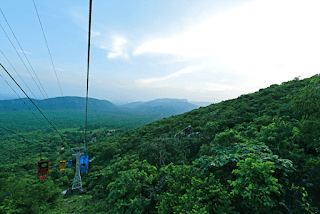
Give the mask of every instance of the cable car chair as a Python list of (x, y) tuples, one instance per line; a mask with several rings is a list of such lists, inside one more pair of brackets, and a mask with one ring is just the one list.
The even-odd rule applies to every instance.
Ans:
[(38, 170), (37, 175), (38, 179), (48, 178), (46, 177), (49, 176), (49, 160), (45, 160), (41, 158), (42, 145), (41, 144), (40, 155), (40, 161), (38, 161)]
[(80, 159), (80, 173), (86, 173), (88, 170), (88, 162), (89, 158), (87, 154), (87, 150), (86, 152), (86, 156), (81, 156)]
[(68, 160), (68, 167), (72, 167), (72, 160)]
[(48, 175), (49, 177), (49, 160), (45, 160), (41, 159), (38, 163), (38, 170), (37, 177), (40, 179), (47, 178)]
[(61, 159), (60, 162), (59, 167), (60, 171), (61, 171), (65, 170), (66, 166), (66, 161)]

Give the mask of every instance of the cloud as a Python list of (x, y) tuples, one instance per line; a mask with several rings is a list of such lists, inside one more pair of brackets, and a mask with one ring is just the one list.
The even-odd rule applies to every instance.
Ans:
[(114, 36), (113, 40), (112, 49), (111, 47), (112, 52), (108, 52), (107, 58), (114, 58), (121, 57), (128, 58), (128, 56), (125, 49), (128, 42), (124, 37), (120, 36)]
[(199, 91), (204, 92), (213, 92), (230, 91), (236, 91), (244, 93), (248, 93), (253, 91), (259, 89), (259, 86), (255, 85), (249, 85), (244, 82), (242, 83), (229, 84), (213, 83), (205, 83), (205, 85), (203, 88), (199, 89)]
[[(74, 9), (69, 12), (73, 20), (77, 25), (88, 33), (88, 29), (87, 16), (86, 16), (82, 13), (79, 11), (75, 9)], [(101, 32), (94, 30), (91, 29), (91, 35), (92, 37), (96, 37), (101, 36)]]
[(92, 37), (96, 37), (101, 35), (101, 33), (97, 31), (93, 31), (92, 29), (91, 33)]
[(319, 72), (320, 68), (318, 61), (320, 57), (320, 1), (316, 0), (299, 1), (297, 0), (260, 0), (233, 10), (214, 16), (197, 26), (181, 34), (172, 37), (146, 41), (135, 49), (133, 53), (136, 56), (151, 53), (158, 53), (179, 56), (189, 60), (203, 58), (210, 59), (215, 66), (234, 70), (240, 72), (248, 77), (249, 84), (253, 84), (257, 81), (265, 85), (265, 86), (274, 82), (279, 82), (286, 81), (297, 76), (309, 77)]
[[(128, 42), (126, 38), (125, 37), (109, 31), (106, 33), (101, 33), (101, 31), (95, 30), (91, 30), (92, 40), (92, 42), (95, 46), (108, 52), (107, 57), (110, 59), (119, 58), (123, 58), (127, 59), (128, 57), (128, 51), (126, 50)], [(87, 17), (83, 15), (83, 14), (76, 10), (72, 10), (71, 9), (70, 14), (76, 24), (81, 27), (81, 28), (87, 32), (88, 30), (87, 21)], [(110, 34), (112, 35), (114, 36), (110, 36)], [(112, 41), (110, 44), (110, 40)]]
[(69, 12), (74, 22), (84, 30), (88, 31), (87, 17), (82, 13), (76, 9), (73, 9)]
[(273, 48), (280, 48), (282, 51), (297, 45), (294, 41), (300, 41), (308, 37), (316, 39), (320, 29), (315, 28), (319, 25), (319, 19), (314, 19), (320, 17), (318, 12), (319, 6), (319, 1), (271, 0), (267, 1), (261, 0), (234, 10), (215, 16), (199, 25), (180, 35), (171, 38), (148, 41), (136, 48), (134, 54), (137, 55), (145, 53), (161, 53), (177, 55), (181, 55), (187, 57), (196, 57), (210, 54), (229, 53), (229, 50), (245, 53), (250, 53), (245, 49), (249, 48), (250, 52), (265, 50), (272, 53), (276, 52)]
[(180, 70), (176, 72), (163, 77), (158, 78), (154, 78), (140, 79), (136, 80), (135, 83), (140, 86), (144, 86), (159, 87), (163, 87), (168, 85), (161, 83), (159, 83), (159, 82), (182, 76), (185, 74), (191, 73), (205, 68), (208, 66), (202, 65), (200, 66), (191, 66)]
[(31, 53), (26, 51), (18, 50), (16, 51), (27, 54), (33, 54)]
[(123, 57), (122, 58), (128, 59), (127, 44), (128, 42), (126, 38), (122, 36), (118, 35), (116, 35), (111, 38), (112, 42), (110, 45), (110, 40), (106, 34), (99, 42), (96, 42), (96, 46), (101, 49), (105, 50), (108, 52), (107, 57), (111, 59)]

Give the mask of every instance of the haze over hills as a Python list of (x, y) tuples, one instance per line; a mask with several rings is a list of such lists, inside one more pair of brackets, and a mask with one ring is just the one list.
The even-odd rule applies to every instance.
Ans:
[(199, 107), (195, 105), (190, 103), (185, 99), (170, 99), (166, 98), (164, 99), (159, 99), (153, 100), (146, 102), (137, 102), (125, 104), (121, 106), (122, 108), (126, 109), (130, 109), (135, 111), (153, 113), (159, 113), (167, 115), (180, 114), (190, 111)]
[(15, 96), (8, 94), (0, 94), (0, 100), (14, 99), (15, 99)]
[(128, 103), (132, 103), (130, 101), (126, 101), (116, 100), (110, 100), (109, 98), (109, 101), (116, 105), (120, 106), (121, 105), (127, 104)]
[[(118, 106), (107, 100), (101, 100), (92, 98), (88, 98), (88, 109), (91, 110), (119, 111), (133, 112), (156, 113), (161, 114), (164, 116), (168, 116), (172, 115), (181, 114), (193, 110), (199, 107), (190, 103), (185, 99), (159, 99), (153, 100), (146, 102), (137, 102), (129, 103)], [(65, 109), (74, 110), (84, 110), (85, 108), (86, 99), (83, 97), (78, 97), (69, 96), (65, 97), (61, 97), (51, 98), (43, 100), (39, 100), (33, 99), (31, 100), (42, 110), (61, 110)], [(32, 110), (36, 110), (33, 104), (26, 98), (21, 99), (3, 100), (0, 101), (0, 111), (9, 111), (28, 110), (29, 108)]]
[(213, 102), (201, 102), (193, 101), (189, 101), (189, 103), (196, 105), (200, 107), (205, 107), (209, 105), (214, 104)]
[[(86, 99), (81, 97), (73, 97), (70, 96), (66, 97), (60, 97), (52, 98), (41, 100), (31, 99), (41, 110), (53, 110), (72, 109), (74, 110), (85, 109)], [(34, 106), (29, 100), (28, 98), (21, 98), (23, 99), (4, 100), (0, 101), (0, 110), (10, 111), (15, 110), (28, 110), (29, 108), (32, 110), (37, 110)], [(106, 100), (100, 100), (92, 98), (88, 98), (88, 108), (98, 110), (96, 109), (103, 110), (120, 110), (120, 108), (110, 102)]]

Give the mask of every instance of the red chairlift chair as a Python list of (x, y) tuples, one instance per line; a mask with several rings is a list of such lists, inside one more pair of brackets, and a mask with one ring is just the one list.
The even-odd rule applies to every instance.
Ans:
[(40, 155), (40, 161), (38, 161), (38, 171), (37, 175), (38, 179), (48, 178), (46, 177), (49, 176), (49, 160), (47, 160), (41, 159), (41, 156), (42, 146), (41, 144)]
[(40, 179), (47, 178), (48, 175), (49, 177), (49, 160), (45, 160), (41, 159), (38, 163), (38, 170), (37, 177)]

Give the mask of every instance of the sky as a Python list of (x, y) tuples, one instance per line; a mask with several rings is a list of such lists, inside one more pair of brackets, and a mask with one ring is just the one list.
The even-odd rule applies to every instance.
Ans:
[[(310, 77), (320, 72), (320, 0), (160, 0), (93, 0), (89, 86), (89, 97), (100, 99), (126, 101), (146, 101), (162, 98), (175, 98), (193, 101), (219, 102), (257, 91), (262, 88), (292, 80), (296, 77), (305, 78)], [(74, 96), (86, 97), (88, 20), (89, 0), (79, 0), (35, 0), (38, 11), (55, 67), (54, 71), (32, 0), (0, 1), (0, 51), (0, 62), (30, 96), (41, 99), (45, 97)], [(15, 96), (11, 88), (0, 77), (0, 94)], [(0, 73), (20, 96), (24, 95), (0, 67)], [(4, 14), (22, 48), (18, 45), (2, 14)], [(3, 30), (4, 29), (17, 51), (12, 46)], [(14, 70), (2, 54), (3, 53), (16, 70)], [(39, 79), (45, 91), (41, 93), (42, 88), (37, 79)], [(18, 53), (26, 65), (21, 62)], [(32, 66), (31, 69), (25, 55)], [(59, 88), (60, 82), (62, 93)], [(33, 71), (37, 74), (35, 78)]]

